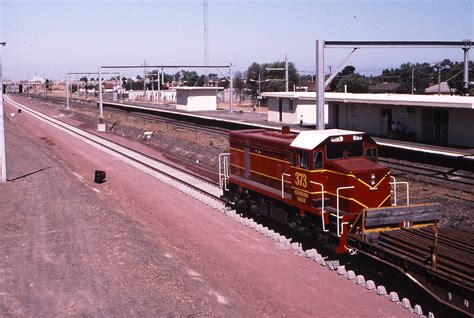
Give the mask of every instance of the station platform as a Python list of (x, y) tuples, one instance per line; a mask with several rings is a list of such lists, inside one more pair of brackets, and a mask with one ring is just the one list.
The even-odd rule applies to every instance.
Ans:
[[(296, 132), (314, 129), (314, 126), (285, 125), (280, 123), (268, 122), (268, 117), (266, 112), (259, 112), (257, 106), (256, 111), (250, 110), (234, 110), (232, 111), (223, 109), (215, 111), (207, 111), (187, 112), (176, 109), (175, 105), (171, 104), (164, 104), (140, 103), (134, 102), (132, 103), (104, 102), (104, 108), (108, 105), (124, 108), (132, 109), (136, 111), (144, 110), (149, 113), (154, 112), (161, 115), (170, 114), (192, 118), (201, 121), (212, 121), (219, 122), (223, 124), (236, 125), (250, 128), (279, 129), (283, 126), (290, 126), (291, 131)], [(445, 146), (441, 146), (387, 138), (377, 137), (372, 138), (381, 146), (396, 149), (400, 149), (433, 155), (474, 160), (474, 149), (469, 149)]]

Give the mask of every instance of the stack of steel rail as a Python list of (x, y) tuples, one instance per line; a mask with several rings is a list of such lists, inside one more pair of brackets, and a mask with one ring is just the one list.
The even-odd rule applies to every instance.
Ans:
[[(443, 281), (446, 282), (444, 292), (439, 291), (438, 296), (451, 302), (454, 294), (459, 295), (462, 299), (464, 307), (472, 307), (474, 288), (474, 235), (470, 232), (454, 228), (449, 228), (439, 229), (436, 241), (432, 226), (418, 229), (404, 229), (396, 231), (389, 231), (381, 233), (378, 239), (378, 243), (383, 249), (385, 253), (388, 252), (406, 260), (404, 267), (413, 267), (407, 264), (414, 264), (415, 263), (424, 268), (431, 278), (431, 283)], [(419, 272), (420, 268), (403, 268), (409, 272)], [(433, 252), (437, 256), (433, 259)]]

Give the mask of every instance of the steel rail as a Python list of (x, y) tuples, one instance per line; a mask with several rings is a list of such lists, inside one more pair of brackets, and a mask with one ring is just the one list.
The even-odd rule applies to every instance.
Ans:
[[(422, 171), (418, 174), (425, 176), (443, 180), (455, 183), (460, 183), (474, 186), (474, 176), (464, 175), (460, 174), (458, 170), (451, 171), (447, 171), (439, 170), (432, 168), (425, 167), (419, 164), (412, 164), (400, 162), (392, 162), (394, 161), (379, 158), (379, 161), (386, 163), (387, 165), (392, 166), (396, 169), (402, 171), (411, 172)], [(466, 181), (453, 179), (449, 179), (450, 176), (456, 178), (464, 179)], [(445, 175), (447, 177), (439, 176), (441, 175)], [(465, 172), (468, 173), (468, 171)]]
[[(108, 108), (112, 112), (131, 115), (132, 116), (140, 118), (153, 120), (158, 121), (162, 123), (176, 125), (174, 126), (196, 129), (208, 134), (227, 135), (229, 131), (228, 129), (211, 127), (203, 127), (194, 123), (186, 122), (161, 116), (158, 112), (156, 115), (152, 114), (142, 113), (141, 111), (133, 109), (127, 110), (121, 109), (114, 106), (114, 104), (110, 104), (104, 101), (104, 108)], [(95, 108), (96, 103), (90, 104), (82, 99), (75, 98), (77, 99), (71, 99), (71, 103), (79, 105), (86, 106), (93, 109), (97, 109)], [(65, 97), (55, 96), (34, 96), (35, 98), (39, 98), (45, 100), (51, 100), (54, 102), (60, 102), (64, 101)], [(127, 108), (127, 104), (123, 104), (123, 108)], [(144, 106), (142, 105), (138, 104), (138, 106)], [(154, 109), (150, 109), (150, 111)]]
[[(438, 175), (444, 173), (439, 171), (433, 172), (437, 174), (435, 174), (428, 172), (429, 170), (425, 168), (413, 165), (413, 166), (391, 162), (392, 161), (383, 160), (379, 159), (379, 161), (386, 163), (388, 166), (394, 170), (397, 170), (405, 174), (412, 174), (416, 176), (420, 176), (420, 179), (417, 179), (418, 182), (429, 184), (440, 187), (440, 181), (442, 181), (446, 187), (450, 189), (462, 191), (466, 193), (474, 193), (474, 191), (471, 191), (468, 186), (474, 186), (474, 182), (472, 179), (472, 177), (459, 175), (450, 175), (460, 179), (449, 179)], [(447, 175), (450, 173), (445, 173)]]
[(7, 96), (4, 98), (12, 105), (17, 108), (21, 109), (25, 112), (81, 140), (86, 143), (104, 151), (112, 155), (150, 175), (154, 176), (156, 172), (210, 197), (220, 202), (224, 202), (220, 199), (221, 191), (218, 186), (199, 176), (183, 170), (145, 154), (139, 152), (130, 148), (104, 138), (92, 133), (83, 130), (72, 125), (51, 117), (14, 101)]
[(409, 273), (408, 273), (401, 267), (372, 254), (358, 249), (357, 253), (358, 252), (374, 260), (392, 268), (396, 270), (403, 276), (407, 278), (418, 286), (422, 290), (429, 295), (439, 303), (458, 311), (464, 315), (469, 317), (473, 315), (464, 309), (454, 305), (445, 300), (441, 298), (434, 292), (428, 288), (422, 283), (414, 277)]

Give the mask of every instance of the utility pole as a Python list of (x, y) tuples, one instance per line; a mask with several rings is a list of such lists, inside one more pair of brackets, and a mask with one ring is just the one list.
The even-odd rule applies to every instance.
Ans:
[(233, 112), (233, 78), (232, 67), (232, 63), (229, 64), (229, 69), (230, 77), (229, 75), (230, 87), (230, 112)]
[(324, 69), (324, 56), (325, 40), (316, 40), (316, 101), (316, 130), (325, 130), (324, 113), (324, 90), (325, 86)]
[(411, 71), (411, 93), (413, 96), (414, 92), (414, 67), (412, 64)]
[(259, 86), (259, 97), (258, 95), (259, 101), (258, 100), (259, 111), (260, 111), (261, 95), (261, 75), (259, 72), (258, 88)]
[(288, 66), (288, 60), (287, 53), (285, 53), (285, 91), (288, 92), (289, 90), (289, 83)]
[(69, 110), (69, 104), (70, 106), (69, 97), (69, 76), (70, 75), (66, 74), (66, 109)]
[(261, 83), (267, 81), (265, 80), (261, 80), (261, 74), (258, 75), (258, 80), (250, 79), (250, 81), (259, 83), (258, 84), (258, 109), (260, 113), (261, 99)]
[(98, 69), (99, 81), (99, 119), (99, 123), (100, 125), (103, 121), (103, 105), (102, 86), (102, 69), (100, 65)]
[(157, 104), (161, 103), (160, 102), (160, 69), (157, 69)]
[(288, 61), (287, 54), (285, 54), (285, 65), (283, 68), (273, 67), (269, 67), (264, 70), (269, 71), (285, 71), (285, 91), (288, 92), (289, 88), (289, 83), (288, 66)]
[(441, 95), (441, 61), (438, 65), (438, 95)]
[(464, 69), (463, 86), (464, 90), (463, 94), (466, 95), (467, 95), (468, 90), (469, 86), (469, 49), (467, 48), (463, 48), (464, 54)]
[(144, 101), (146, 101), (146, 60), (144, 60), (144, 69), (143, 86), (144, 97)]
[(0, 155), (1, 167), (0, 182), (7, 182), (6, 159), (6, 151), (5, 134), (4, 121), (3, 98), (3, 90), (2, 67), (2, 59), (1, 55), (2, 47), (6, 45), (6, 42), (0, 42)]

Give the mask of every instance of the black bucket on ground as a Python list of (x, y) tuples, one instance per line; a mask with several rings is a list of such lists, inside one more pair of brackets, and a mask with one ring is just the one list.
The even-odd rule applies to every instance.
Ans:
[(100, 184), (105, 182), (106, 175), (105, 171), (97, 170), (95, 170), (95, 174), (94, 181), (95, 183), (99, 183)]

